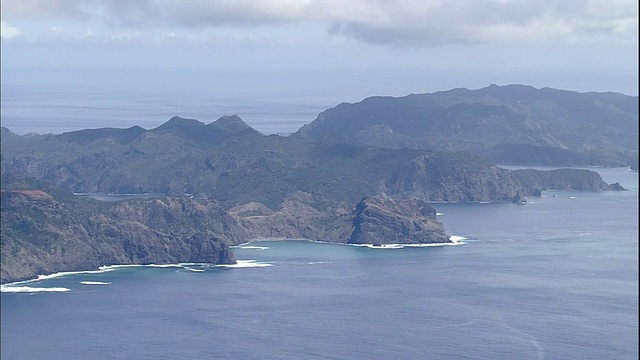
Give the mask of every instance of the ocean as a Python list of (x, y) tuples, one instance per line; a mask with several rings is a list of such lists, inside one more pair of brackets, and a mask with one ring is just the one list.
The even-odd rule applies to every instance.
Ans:
[(304, 241), (254, 241), (233, 249), (239, 265), (225, 267), (202, 264), (180, 264), (160, 266), (110, 267), (72, 274), (55, 274), (36, 281), (3, 286), (1, 297), (1, 359), (495, 359), (638, 359), (638, 173), (622, 168), (595, 168), (607, 182), (619, 182), (631, 191), (613, 192), (544, 191), (541, 198), (530, 198), (527, 204), (498, 203), (434, 204), (447, 231), (461, 243), (451, 246), (377, 248)]

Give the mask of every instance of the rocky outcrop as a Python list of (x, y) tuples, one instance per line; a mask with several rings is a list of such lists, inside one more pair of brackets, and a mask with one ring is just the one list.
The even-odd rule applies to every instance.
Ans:
[(625, 188), (618, 182), (614, 182), (616, 183), (609, 184), (609, 188), (610, 190), (619, 191), (627, 191), (629, 190)]
[[(296, 191), (286, 198), (275, 211), (269, 209), (263, 204), (249, 203), (232, 208), (228, 212), (237, 218), (247, 235), (247, 239), (306, 239), (330, 242), (346, 242), (351, 231), (351, 209), (345, 204), (336, 204), (330, 207), (320, 207), (318, 200), (313, 195), (300, 191)], [(260, 213), (253, 211), (247, 211), (247, 209), (259, 209)]]
[(407, 200), (399, 202), (383, 194), (379, 194), (362, 200), (356, 207), (353, 215), (353, 230), (347, 243), (358, 244), (371, 244), (375, 245), (394, 244), (450, 243), (449, 236), (445, 234), (442, 224), (436, 220), (436, 211), (424, 201), (416, 199)]

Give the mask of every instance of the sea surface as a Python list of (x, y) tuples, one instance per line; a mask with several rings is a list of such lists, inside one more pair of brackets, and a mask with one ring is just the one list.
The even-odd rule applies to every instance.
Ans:
[(302, 241), (255, 241), (233, 249), (239, 264), (225, 267), (202, 264), (180, 264), (160, 266), (108, 267), (86, 272), (45, 276), (38, 280), (1, 287), (1, 359), (515, 359), (638, 359), (638, 173), (622, 168), (596, 169), (608, 183), (618, 181), (631, 191), (603, 192), (547, 191), (523, 205), (509, 203), (437, 204), (438, 217), (459, 245), (449, 246), (377, 248)]

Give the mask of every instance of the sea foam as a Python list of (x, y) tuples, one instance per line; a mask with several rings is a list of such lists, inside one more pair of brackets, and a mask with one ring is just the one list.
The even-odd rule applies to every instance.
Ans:
[(54, 278), (72, 275), (85, 274), (98, 274), (108, 272), (116, 269), (105, 268), (103, 269), (102, 267), (98, 270), (79, 271), (61, 272), (45, 275), (39, 275), (36, 279), (25, 281), (28, 282), (46, 280)]
[(84, 285), (107, 285), (111, 284), (111, 282), (107, 282), (93, 281), (81, 281), (80, 283)]
[(31, 283), (60, 277), (72, 275), (85, 274), (97, 274), (104, 273), (109, 271), (116, 270), (114, 269), (101, 267), (100, 270), (77, 271), (63, 272), (59, 272), (51, 274), (43, 275), (38, 275), (36, 278), (32, 279), (15, 282), (9, 283), (2, 286), (8, 286), (14, 288), (18, 285)]
[(70, 291), (70, 289), (62, 287), (41, 288), (37, 287), (22, 286), (0, 285), (0, 292), (7, 293), (25, 293), (48, 292), (65, 292)]
[(266, 250), (270, 249), (270, 247), (264, 246), (246, 245), (240, 245), (242, 246), (238, 246), (238, 248), (246, 250)]
[(466, 238), (461, 236), (452, 236), (448, 239), (452, 242), (446, 243), (428, 243), (406, 244), (383, 244), (379, 245), (369, 244), (345, 244), (358, 247), (366, 247), (372, 249), (396, 249), (411, 248), (434, 247), (446, 246), (461, 245), (466, 243), (462, 240), (466, 240)]
[(115, 269), (126, 268), (146, 267), (153, 268), (184, 268), (188, 266), (195, 266), (208, 265), (205, 263), (173, 263), (171, 264), (136, 264), (116, 265), (112, 265), (102, 266), (98, 269), (105, 271), (117, 270)]
[[(190, 266), (207, 265), (203, 263), (179, 263), (177, 264), (154, 264), (142, 265), (138, 264), (116, 265), (110, 265), (100, 266), (98, 270), (76, 271), (60, 272), (44, 275), (39, 275), (33, 279), (15, 282), (2, 285), (5, 292), (4, 287), (9, 287), (12, 289), (20, 288), (16, 285), (19, 285), (48, 280), (61, 277), (73, 275), (94, 274), (100, 274), (113, 271), (124, 268), (150, 267), (155, 268), (183, 268), (192, 271), (199, 271), (201, 270), (186, 268)], [(45, 288), (37, 288), (32, 292), (50, 291), (64, 291), (62, 290), (37, 290)], [(98, 282), (95, 282), (91, 285), (97, 285)], [(11, 290), (11, 292), (18, 292), (17, 290)], [(26, 290), (20, 292), (31, 292)]]
[(379, 245), (369, 244), (351, 244), (351, 245), (359, 247), (366, 247), (372, 249), (399, 249), (404, 247), (404, 244), (383, 244)]
[(449, 240), (454, 244), (451, 245), (464, 244), (464, 240), (466, 240), (468, 239), (462, 236), (450, 236)]
[(268, 263), (258, 262), (255, 260), (236, 260), (238, 261), (234, 264), (223, 264), (217, 265), (217, 267), (232, 268), (256, 268), (273, 266), (274, 265)]

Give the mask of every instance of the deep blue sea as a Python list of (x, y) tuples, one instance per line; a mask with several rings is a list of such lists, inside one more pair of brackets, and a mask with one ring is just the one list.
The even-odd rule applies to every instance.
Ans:
[(200, 264), (185, 264), (163, 267), (113, 267), (91, 272), (46, 277), (41, 280), (3, 287), (1, 302), (1, 359), (27, 359), (537, 359), (638, 359), (638, 172), (617, 168), (597, 169), (608, 183), (618, 181), (631, 191), (619, 192), (589, 192), (547, 191), (524, 206), (508, 203), (434, 205), (449, 234), (463, 240), (461, 245), (417, 248), (373, 248), (301, 241), (256, 241), (234, 249), (240, 265), (233, 267), (217, 267)]

